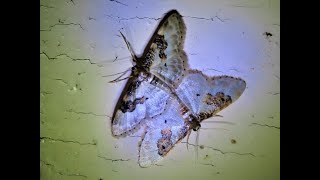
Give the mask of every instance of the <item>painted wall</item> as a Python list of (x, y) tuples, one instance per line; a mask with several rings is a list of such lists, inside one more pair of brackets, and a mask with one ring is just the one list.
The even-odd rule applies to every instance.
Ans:
[[(259, 0), (171, 1), (107, 0), (40, 0), (40, 7), (40, 126), (41, 130), (40, 145), (40, 177), (45, 180), (56, 179), (140, 179), (144, 177), (152, 179), (194, 179), (199, 176), (208, 179), (280, 179), (280, 2), (276, 0)], [(186, 139), (182, 140), (159, 165), (148, 168), (140, 168), (137, 163), (139, 135), (118, 139), (111, 137), (110, 120), (114, 108), (125, 82), (107, 83), (118, 76), (109, 77), (105, 76), (124, 71), (131, 67), (130, 55), (118, 31), (122, 31), (138, 54), (142, 52), (162, 16), (171, 9), (177, 9), (184, 17), (187, 28), (185, 47), (191, 68), (200, 70), (209, 75), (228, 75), (240, 77), (247, 82), (247, 88), (242, 96), (233, 104), (219, 113), (222, 117), (211, 118), (202, 123), (197, 143), (195, 131), (190, 137), (189, 143), (193, 144), (186, 148)]]

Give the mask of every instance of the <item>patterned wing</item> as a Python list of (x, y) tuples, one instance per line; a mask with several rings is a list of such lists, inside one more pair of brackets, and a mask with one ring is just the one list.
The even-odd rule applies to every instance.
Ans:
[(230, 76), (219, 76), (209, 77), (203, 74), (199, 71), (193, 70), (189, 70), (188, 73), (182, 81), (180, 85), (176, 89), (176, 93), (184, 104), (187, 106), (194, 115), (198, 115), (200, 117), (200, 121), (209, 117), (220, 111), (238, 99), (246, 88), (246, 84), (245, 81), (239, 78), (235, 78)]
[(184, 120), (181, 114), (178, 101), (174, 98), (169, 98), (168, 106), (161, 116), (158, 116), (147, 123), (148, 125), (145, 132), (144, 136), (140, 145), (139, 154), (139, 165), (142, 167), (147, 167), (156, 163), (162, 159), (174, 146), (177, 143), (186, 136), (189, 129)]
[(144, 120), (148, 118), (152, 118), (164, 111), (167, 101), (169, 97), (169, 93), (164, 90), (154, 78), (150, 77), (146, 77), (140, 74), (139, 76), (133, 77), (128, 80), (127, 84), (124, 89), (115, 108), (112, 120), (112, 134), (115, 136), (127, 135), (131, 131), (139, 129), (139, 124)]
[[(178, 99), (173, 96), (169, 98), (167, 102), (168, 106), (160, 115), (147, 122), (147, 127), (144, 136), (140, 145), (139, 156), (139, 163), (141, 167), (147, 167), (156, 163), (162, 159), (174, 146), (177, 143), (187, 135), (190, 130), (195, 128), (200, 121), (209, 117), (223, 109), (233, 102), (237, 100), (243, 92), (247, 84), (241, 79), (228, 76), (224, 76), (208, 77), (199, 71), (193, 70), (189, 70), (185, 77), (181, 82), (181, 83), (176, 89), (176, 93), (180, 99)], [(199, 118), (192, 119), (192, 114)]]
[(186, 32), (186, 27), (181, 15), (175, 10), (170, 10), (165, 16), (159, 24), (159, 25), (148, 44), (144, 52), (143, 58), (140, 62), (143, 67), (148, 71), (153, 74), (161, 80), (167, 84), (174, 87), (180, 82), (186, 71), (188, 67), (187, 56), (183, 49), (185, 36)]

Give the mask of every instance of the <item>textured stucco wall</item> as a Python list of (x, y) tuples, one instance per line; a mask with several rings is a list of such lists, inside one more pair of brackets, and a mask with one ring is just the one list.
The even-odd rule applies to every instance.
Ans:
[[(90, 0), (40, 0), (40, 7), (40, 122), (41, 127), (40, 148), (40, 179), (139, 179), (143, 177), (155, 179), (194, 179), (197, 175), (207, 179), (280, 179), (280, 31), (280, 3), (276, 0), (242, 0), (188, 1)], [(103, 77), (103, 76), (121, 72), (131, 67), (130, 56), (125, 44), (119, 35), (119, 29), (124, 33), (137, 53), (141, 53), (161, 17), (171, 9), (176, 9), (183, 15), (187, 28), (185, 50), (188, 54), (190, 67), (200, 70), (209, 75), (219, 75), (223, 74), (241, 77), (247, 82), (247, 88), (242, 96), (234, 103), (220, 113), (223, 117), (210, 118), (202, 124), (199, 136), (198, 149), (191, 145), (186, 149), (185, 139), (173, 149), (160, 165), (148, 168), (140, 168), (137, 162), (139, 137), (129, 137), (122, 139), (112, 138), (110, 130), (110, 116), (125, 83), (124, 81), (114, 84), (107, 83), (116, 77)], [(188, 143), (196, 144), (196, 133), (193, 132)], [(211, 123), (214, 121), (222, 121), (226, 123)]]

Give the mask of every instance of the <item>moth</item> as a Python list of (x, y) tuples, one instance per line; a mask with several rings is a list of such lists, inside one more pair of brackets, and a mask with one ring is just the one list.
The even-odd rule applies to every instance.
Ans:
[(234, 102), (240, 97), (246, 87), (246, 82), (242, 79), (229, 76), (216, 76), (210, 77), (197, 70), (190, 69), (188, 65), (188, 59), (183, 47), (186, 34), (186, 27), (182, 17), (177, 10), (170, 10), (162, 19), (145, 48), (141, 56), (135, 54), (130, 44), (120, 31), (131, 54), (133, 66), (131, 69), (131, 73), (115, 107), (111, 123), (111, 127), (112, 135), (116, 137), (124, 137), (144, 127), (144, 131), (139, 145), (139, 165), (142, 167), (147, 167), (160, 161), (177, 143), (190, 134), (192, 130), (197, 131), (200, 127), (202, 121), (214, 115)]

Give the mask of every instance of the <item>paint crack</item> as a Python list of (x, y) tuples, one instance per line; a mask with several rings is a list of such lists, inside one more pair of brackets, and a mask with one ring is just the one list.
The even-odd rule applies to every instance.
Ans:
[(51, 94), (54, 94), (52, 92), (46, 91), (40, 91), (40, 95), (43, 96)]
[(64, 80), (60, 78), (52, 78), (52, 80), (58, 81), (64, 83), (62, 84), (68, 85), (68, 83)]
[(281, 93), (279, 92), (268, 92), (267, 94), (275, 95), (279, 95)]
[(54, 8), (56, 7), (44, 5), (40, 4), (40, 7), (49, 8)]
[[(252, 153), (241, 153), (229, 151), (223, 151), (219, 149), (208, 146), (204, 146), (202, 144), (201, 147), (206, 148), (212, 149), (212, 150), (220, 152), (222, 154), (230, 154), (245, 155), (249, 155), (255, 157), (257, 157)], [(186, 142), (180, 142), (183, 143), (196, 147), (201, 145), (196, 145), (191, 143)]]
[(223, 73), (225, 73), (221, 71), (213, 68), (207, 68), (207, 70), (212, 70), (218, 72)]
[(97, 116), (110, 117), (110, 116), (103, 114), (98, 114), (91, 112), (86, 112), (74, 111), (73, 109), (69, 109), (65, 111), (70, 112), (72, 112), (77, 114), (81, 114), (92, 115)]
[[(154, 20), (156, 21), (161, 19), (162, 18), (146, 17), (147, 16), (143, 17), (135, 16), (136, 17), (125, 18), (117, 16), (110, 15), (106, 15), (107, 17), (121, 21), (127, 20), (140, 19), (138, 20), (147, 19)], [(221, 18), (217, 15), (213, 16), (215, 17), (207, 18), (203, 17), (189, 16), (181, 16), (183, 17), (195, 19), (211, 21), (215, 21), (215, 19), (217, 19), (222, 22), (226, 22), (224, 21), (229, 20), (231, 19), (223, 19)]]
[(278, 129), (280, 130), (280, 127), (270, 125), (264, 124), (255, 123), (251, 123), (251, 125), (263, 126), (266, 127)]
[(54, 171), (60, 175), (67, 176), (76, 176), (85, 178), (89, 178), (87, 176), (79, 173), (66, 173), (61, 171), (57, 171), (54, 165), (40, 159), (40, 162), (43, 164), (47, 166), (50, 166)]
[(108, 161), (117, 162), (121, 161), (119, 162), (124, 161), (128, 161), (131, 159), (121, 159), (123, 158), (119, 159), (115, 159), (107, 158), (103, 156), (98, 155), (98, 157)]
[(44, 165), (53, 167), (54, 165), (51, 164), (40, 159), (40, 163), (41, 161)]
[(184, 17), (194, 19), (204, 20), (209, 21), (214, 21), (214, 19), (218, 19), (219, 21), (224, 22), (227, 20), (231, 20), (229, 19), (224, 19), (220, 18), (217, 14), (213, 17), (209, 18), (202, 17), (192, 16), (181, 16)]
[(49, 57), (45, 52), (41, 52), (40, 55), (42, 54), (46, 56), (48, 58), (46, 59), (53, 60), (58, 59), (58, 57), (63, 56), (64, 56), (72, 60), (73, 61), (89, 61), (91, 65), (92, 64), (97, 65), (97, 63), (95, 63), (91, 62), (91, 59), (87, 58), (73, 58), (66, 54), (65, 53), (59, 54), (54, 57)]
[(124, 18), (117, 16), (109, 15), (105, 15), (108, 17), (113, 19), (118, 18), (119, 21), (130, 20), (137, 19), (141, 19), (139, 20), (144, 19), (148, 19), (157, 21), (158, 20), (162, 18), (158, 18), (146, 17), (141, 17), (137, 16), (129, 18)]
[(199, 164), (210, 166), (214, 167), (215, 166), (211, 163), (201, 163)]
[(40, 143), (42, 139), (43, 140), (49, 140), (54, 142), (56, 141), (66, 143), (72, 143), (82, 145), (91, 145), (95, 146), (98, 144), (95, 142), (91, 143), (87, 143), (71, 140), (56, 139), (54, 138), (48, 137), (42, 136), (44, 137), (40, 137)]
[(40, 29), (40, 31), (51, 31), (52, 29), (53, 28), (57, 26), (70, 26), (71, 25), (78, 26), (83, 30), (85, 30), (80, 23), (65, 23), (61, 20), (59, 18), (59, 22), (55, 24), (51, 25), (50, 25), (48, 29)]
[(60, 172), (57, 173), (64, 176), (76, 176), (86, 178), (88, 177), (84, 175), (78, 173), (74, 174), (65, 173), (60, 171)]

